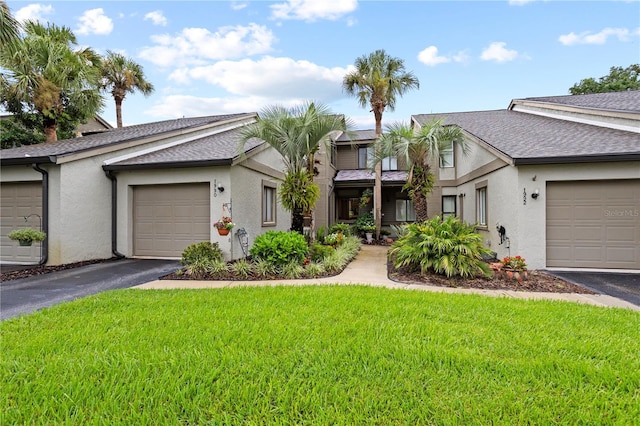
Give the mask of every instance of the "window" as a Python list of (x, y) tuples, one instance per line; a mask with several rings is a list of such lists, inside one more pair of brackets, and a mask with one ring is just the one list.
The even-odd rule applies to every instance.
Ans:
[(454, 195), (452, 196), (442, 196), (442, 217), (445, 218), (449, 216), (456, 216), (456, 196)]
[(409, 222), (416, 220), (416, 216), (414, 206), (411, 200), (405, 199), (397, 199), (396, 202), (396, 208), (395, 217), (396, 221)]
[(337, 152), (337, 148), (335, 142), (333, 142), (331, 143), (330, 152), (330, 161), (332, 166), (335, 166), (336, 164)]
[(445, 143), (441, 146), (439, 150), (440, 158), (440, 168), (447, 168), (454, 167), (454, 157), (453, 140)]
[(358, 149), (358, 168), (360, 169), (364, 169), (369, 167), (369, 162), (372, 160), (373, 156), (373, 147), (362, 147)]
[(268, 182), (263, 182), (262, 189), (262, 226), (276, 226), (276, 187), (274, 183)]
[(397, 161), (397, 157), (387, 157), (382, 160), (382, 171), (387, 171), (398, 170)]
[(476, 220), (477, 224), (483, 226), (487, 226), (487, 187), (485, 186), (476, 189), (476, 195), (477, 211)]

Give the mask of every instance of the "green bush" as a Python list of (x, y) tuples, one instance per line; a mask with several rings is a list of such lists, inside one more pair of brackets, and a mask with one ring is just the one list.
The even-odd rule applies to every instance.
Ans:
[(321, 262), (333, 253), (335, 249), (331, 246), (316, 243), (311, 246), (309, 252), (309, 256), (312, 262)]
[(371, 232), (375, 231), (376, 227), (374, 219), (373, 214), (369, 212), (370, 213), (365, 213), (359, 216), (356, 220), (354, 225), (359, 231), (364, 232)]
[(186, 247), (182, 254), (181, 261), (181, 265), (188, 266), (197, 263), (220, 261), (224, 260), (223, 254), (217, 243), (205, 242), (201, 242), (192, 244)]
[(35, 241), (39, 242), (42, 241), (46, 238), (46, 234), (44, 232), (28, 227), (26, 228), (17, 229), (12, 231), (8, 234), (8, 238), (12, 240), (23, 241)]
[(413, 271), (419, 270), (423, 273), (430, 270), (448, 277), (456, 275), (468, 277), (478, 274), (491, 275), (490, 268), (481, 258), (483, 254), (487, 254), (491, 251), (482, 246), (482, 236), (475, 232), (475, 226), (464, 223), (452, 215), (443, 220), (440, 216), (423, 222), (407, 225), (403, 234), (394, 244), (390, 250), (390, 255), (396, 268), (406, 267)]
[(274, 231), (269, 231), (257, 237), (250, 250), (250, 254), (255, 258), (264, 260), (277, 266), (282, 267), (292, 262), (302, 263), (306, 256), (308, 251), (307, 243), (304, 237), (298, 233), (294, 232)]
[(349, 224), (343, 223), (336, 223), (329, 228), (329, 234), (336, 233), (340, 233), (346, 236), (352, 235), (351, 234), (351, 227)]

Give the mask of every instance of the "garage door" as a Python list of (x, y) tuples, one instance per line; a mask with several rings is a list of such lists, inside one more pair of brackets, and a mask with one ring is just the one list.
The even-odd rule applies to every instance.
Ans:
[(547, 182), (546, 199), (546, 238), (547, 266), (552, 267), (616, 268), (631, 269), (640, 269), (640, 179), (625, 180), (554, 182)]
[[(42, 182), (21, 182), (19, 183), (2, 183), (0, 187), (0, 207), (1, 211), (0, 230), (0, 258), (3, 263), (37, 263), (40, 259), (41, 243), (34, 243), (29, 247), (22, 247), (15, 241), (11, 240), (6, 236), (14, 229), (28, 226), (37, 229), (41, 228), (42, 202)], [(26, 222), (24, 218), (30, 215), (39, 215), (29, 217)]]
[(137, 186), (133, 188), (134, 222), (133, 230), (134, 238), (133, 252), (135, 256), (142, 256), (166, 258), (173, 258), (180, 257), (185, 247), (195, 242), (209, 241), (211, 229), (210, 218), (209, 183), (197, 184), (162, 185)]

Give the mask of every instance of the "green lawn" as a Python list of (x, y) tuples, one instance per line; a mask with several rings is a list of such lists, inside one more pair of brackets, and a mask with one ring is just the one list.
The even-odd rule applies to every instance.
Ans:
[(2, 352), (0, 372), (1, 424), (382, 424), (599, 424), (637, 424), (640, 417), (640, 312), (559, 302), (533, 301), (352, 286), (332, 287), (310, 286), (166, 291), (118, 290), (58, 306), (35, 314), (0, 323)]

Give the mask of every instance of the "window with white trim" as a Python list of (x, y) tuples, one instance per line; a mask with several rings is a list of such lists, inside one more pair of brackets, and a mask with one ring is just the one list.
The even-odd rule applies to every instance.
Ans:
[(364, 169), (369, 168), (369, 164), (373, 157), (373, 147), (360, 147), (358, 150), (358, 169)]
[(276, 226), (276, 185), (270, 182), (263, 182), (262, 189), (262, 226)]
[(456, 216), (456, 195), (446, 195), (442, 197), (442, 217), (445, 218), (449, 216)]
[(396, 221), (407, 222), (411, 222), (416, 220), (416, 215), (414, 206), (411, 200), (407, 199), (396, 199), (395, 219)]
[(398, 170), (397, 161), (397, 157), (393, 156), (389, 157), (387, 157), (383, 158), (382, 163), (382, 171), (393, 171)]
[(477, 209), (476, 216), (476, 221), (478, 225), (483, 226), (487, 226), (488, 222), (487, 221), (487, 187), (485, 186), (476, 189), (476, 205)]
[(440, 168), (447, 168), (454, 167), (454, 148), (453, 141), (449, 141), (444, 143), (439, 149), (440, 161)]

